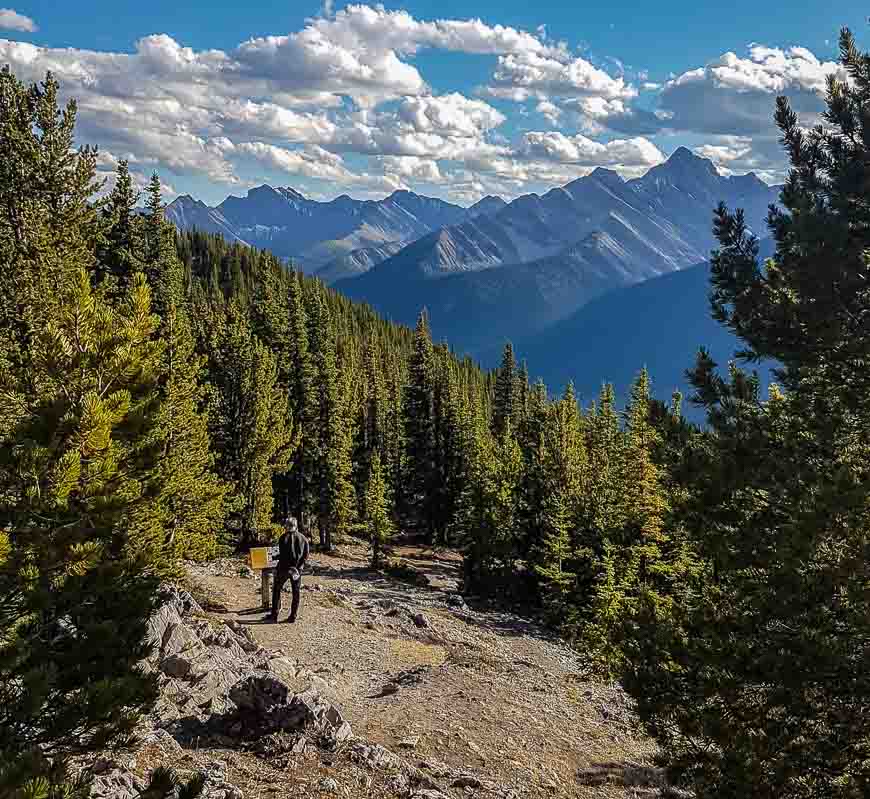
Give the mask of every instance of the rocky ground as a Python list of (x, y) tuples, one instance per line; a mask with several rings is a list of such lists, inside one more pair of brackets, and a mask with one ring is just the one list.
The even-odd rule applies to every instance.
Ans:
[(531, 620), (467, 601), (457, 593), (457, 557), (408, 547), (398, 551), (413, 582), (369, 570), (364, 547), (348, 546), (334, 556), (313, 555), (304, 576), (301, 614), (297, 623), (266, 624), (260, 602), (260, 580), (238, 559), (191, 567), (187, 591), (176, 590), (151, 625), (157, 648), (147, 667), (160, 673), (162, 700), (144, 727), (143, 742), (138, 751), (98, 761), (98, 796), (134, 797), (153, 767), (170, 764), (184, 773), (200, 771), (208, 777), (206, 796), (211, 799), (305, 796), (518, 799), (528, 797), (651, 797), (661, 795), (661, 775), (649, 765), (653, 748), (636, 728), (629, 702), (619, 687), (587, 679), (582, 659)]

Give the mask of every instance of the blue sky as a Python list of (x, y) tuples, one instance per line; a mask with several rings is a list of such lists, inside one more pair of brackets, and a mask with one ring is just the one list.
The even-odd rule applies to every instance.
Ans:
[(88, 0), (72, 3), (14, 0), (15, 5), (0, 11), (0, 61), (30, 81), (53, 69), (67, 95), (79, 98), (81, 138), (100, 145), (106, 174), (124, 157), (142, 180), (156, 168), (168, 193), (191, 193), (211, 203), (261, 182), (293, 186), (314, 197), (381, 196), (402, 187), (468, 204), (488, 192), (510, 197), (564, 183), (601, 165), (629, 177), (642, 173), (684, 143), (712, 160), (725, 172), (755, 171), (770, 182), (782, 179), (784, 163), (769, 116), (777, 93), (789, 96), (808, 124), (818, 120), (825, 76), (836, 70), (838, 28), (848, 24), (865, 44), (868, 39), (867, 5), (853, 0), (836, 3), (733, 0), (726, 7), (683, 0), (655, 4), (631, 0), (584, 4), (491, 0), (471, 4), (454, 0), (412, 0), (369, 5), (293, 0), (239, 3), (158, 1), (138, 4)]

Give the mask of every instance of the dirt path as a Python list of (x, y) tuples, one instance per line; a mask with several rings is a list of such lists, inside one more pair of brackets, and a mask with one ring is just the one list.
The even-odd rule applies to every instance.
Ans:
[[(301, 613), (297, 624), (265, 624), (259, 598), (259, 578), (240, 578), (241, 560), (192, 570), (193, 581), (225, 607), (214, 615), (249, 626), (260, 645), (281, 651), (318, 676), (318, 688), (341, 706), (356, 735), (419, 761), (432, 761), (475, 770), (528, 796), (647, 796), (651, 787), (642, 764), (651, 755), (651, 747), (633, 728), (626, 700), (619, 687), (586, 681), (579, 657), (528, 620), (482, 607), (468, 607), (457, 594), (458, 557), (407, 547), (396, 553), (429, 578), (429, 587), (412, 586), (369, 570), (364, 548), (351, 545), (335, 556), (313, 555), (304, 579)], [(639, 785), (625, 789), (611, 783), (626, 779)], [(290, 604), (286, 596), (282, 619)]]

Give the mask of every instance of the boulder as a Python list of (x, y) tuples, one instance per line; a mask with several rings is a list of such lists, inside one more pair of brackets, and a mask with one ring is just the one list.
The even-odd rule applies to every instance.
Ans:
[(446, 601), (448, 606), (453, 609), (463, 611), (468, 610), (467, 604), (463, 595), (458, 593), (453, 593), (448, 596)]
[(273, 674), (267, 673), (251, 674), (238, 682), (229, 690), (229, 697), (240, 710), (246, 710), (261, 714), (268, 714), (276, 709), (287, 705), (290, 690), (286, 683)]
[(178, 655), (171, 655), (161, 661), (160, 666), (161, 671), (168, 676), (176, 678), (184, 678), (190, 673), (193, 665), (191, 659)]

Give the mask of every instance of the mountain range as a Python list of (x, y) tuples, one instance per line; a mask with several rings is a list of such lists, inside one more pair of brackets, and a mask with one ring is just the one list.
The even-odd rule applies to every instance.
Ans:
[[(713, 209), (721, 202), (744, 211), (748, 226), (759, 235), (766, 232), (765, 218), (780, 191), (752, 173), (735, 177), (720, 174), (712, 162), (680, 147), (665, 161), (638, 178), (625, 180), (617, 172), (602, 168), (542, 195), (528, 194), (509, 202), (489, 196), (469, 208), (399, 190), (380, 201), (356, 201), (345, 195), (326, 203), (308, 199), (293, 189), (263, 186), (249, 190), (246, 197), (231, 197), (212, 208), (185, 195), (168, 206), (166, 216), (181, 228), (195, 227), (275, 252), (355, 300), (367, 302), (391, 321), (412, 325), (421, 309), (427, 309), (435, 338), (448, 340), (453, 348), (488, 362), (508, 338), (516, 341), (518, 350), (554, 387), (575, 378), (583, 388), (581, 369), (595, 387), (604, 379), (626, 382), (630, 374), (606, 376), (599, 367), (616, 358), (632, 373), (646, 362), (660, 381), (681, 385), (683, 370), (691, 363), (678, 348), (679, 330), (686, 331), (690, 356), (704, 340), (696, 340), (701, 330), (680, 323), (681, 315), (692, 314), (692, 326), (708, 320), (705, 262), (716, 243), (712, 233)], [(650, 326), (636, 331), (641, 340), (674, 320), (673, 367), (668, 366), (669, 349), (660, 349), (662, 362), (628, 344), (624, 359), (607, 344), (620, 341), (619, 326), (641, 318)], [(610, 353), (598, 364), (594, 352)], [(637, 293), (621, 290), (640, 283)]]
[(196, 229), (219, 234), (227, 239), (270, 250), (279, 257), (294, 261), (295, 265), (310, 273), (323, 271), (322, 278), (328, 282), (357, 275), (399, 251), (401, 246), (443, 226), (455, 224), (504, 206), (501, 198), (487, 197), (468, 209), (441, 200), (418, 195), (408, 191), (397, 191), (382, 200), (356, 200), (344, 194), (329, 202), (321, 202), (307, 198), (292, 188), (275, 188), (265, 185), (250, 189), (245, 197), (230, 196), (216, 207), (210, 207), (188, 195), (179, 197), (166, 207), (166, 217), (181, 229)]
[(779, 192), (752, 174), (734, 177), (722, 176), (710, 162), (681, 147), (666, 161), (639, 178), (625, 181), (614, 171), (601, 169), (541, 196), (533, 194), (520, 197), (499, 210), (427, 234), (356, 278), (337, 281), (336, 288), (354, 299), (367, 302), (393, 321), (411, 324), (421, 308), (427, 307), (434, 333), (463, 351), (479, 354), (506, 338), (525, 336), (557, 322), (604, 293), (705, 261), (715, 243), (712, 232), (713, 210), (719, 202), (744, 209), (749, 228), (762, 232), (769, 205), (775, 202)]

